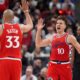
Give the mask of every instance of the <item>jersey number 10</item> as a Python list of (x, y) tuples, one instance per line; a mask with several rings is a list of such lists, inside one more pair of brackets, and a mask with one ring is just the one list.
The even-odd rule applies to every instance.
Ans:
[(58, 48), (57, 51), (58, 49), (58, 54), (64, 54), (64, 48)]

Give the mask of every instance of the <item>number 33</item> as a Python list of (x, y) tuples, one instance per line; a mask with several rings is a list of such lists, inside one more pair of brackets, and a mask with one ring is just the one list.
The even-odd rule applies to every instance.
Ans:
[[(10, 44), (6, 45), (6, 48), (12, 48), (10, 47), (14, 48), (18, 48), (20, 44), (18, 40), (19, 40), (19, 36), (6, 36), (7, 40), (7, 42)], [(14, 41), (11, 40), (14, 38)], [(16, 43), (16, 45), (13, 44)]]

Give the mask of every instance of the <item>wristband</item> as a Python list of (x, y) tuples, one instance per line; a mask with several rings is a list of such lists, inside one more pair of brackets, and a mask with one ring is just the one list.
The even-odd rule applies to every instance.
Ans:
[(30, 10), (26, 10), (22, 12), (27, 13), (30, 12), (28, 11)]

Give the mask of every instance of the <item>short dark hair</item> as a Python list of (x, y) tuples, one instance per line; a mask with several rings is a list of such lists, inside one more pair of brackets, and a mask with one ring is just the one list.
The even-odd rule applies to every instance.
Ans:
[(63, 20), (65, 22), (66, 26), (68, 26), (68, 22), (66, 16), (59, 15), (61, 16), (58, 16), (56, 21), (59, 20)]

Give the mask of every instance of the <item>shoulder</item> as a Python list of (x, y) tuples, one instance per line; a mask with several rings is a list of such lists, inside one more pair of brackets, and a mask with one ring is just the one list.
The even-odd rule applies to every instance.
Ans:
[(22, 32), (23, 34), (23, 30), (24, 24), (18, 24), (20, 29)]
[(73, 35), (68, 34), (68, 38), (67, 39), (69, 43), (71, 43), (76, 40), (75, 36)]
[(55, 32), (51, 37), (51, 42), (57, 34)]
[(23, 24), (18, 24), (21, 29), (23, 26)]
[(71, 39), (76, 39), (74, 35), (68, 35), (68, 38)]
[(50, 40), (51, 43), (56, 35), (56, 33), (55, 33), (48, 38), (46, 39)]
[(25, 26), (23, 24), (19, 24), (20, 28), (21, 27)]

